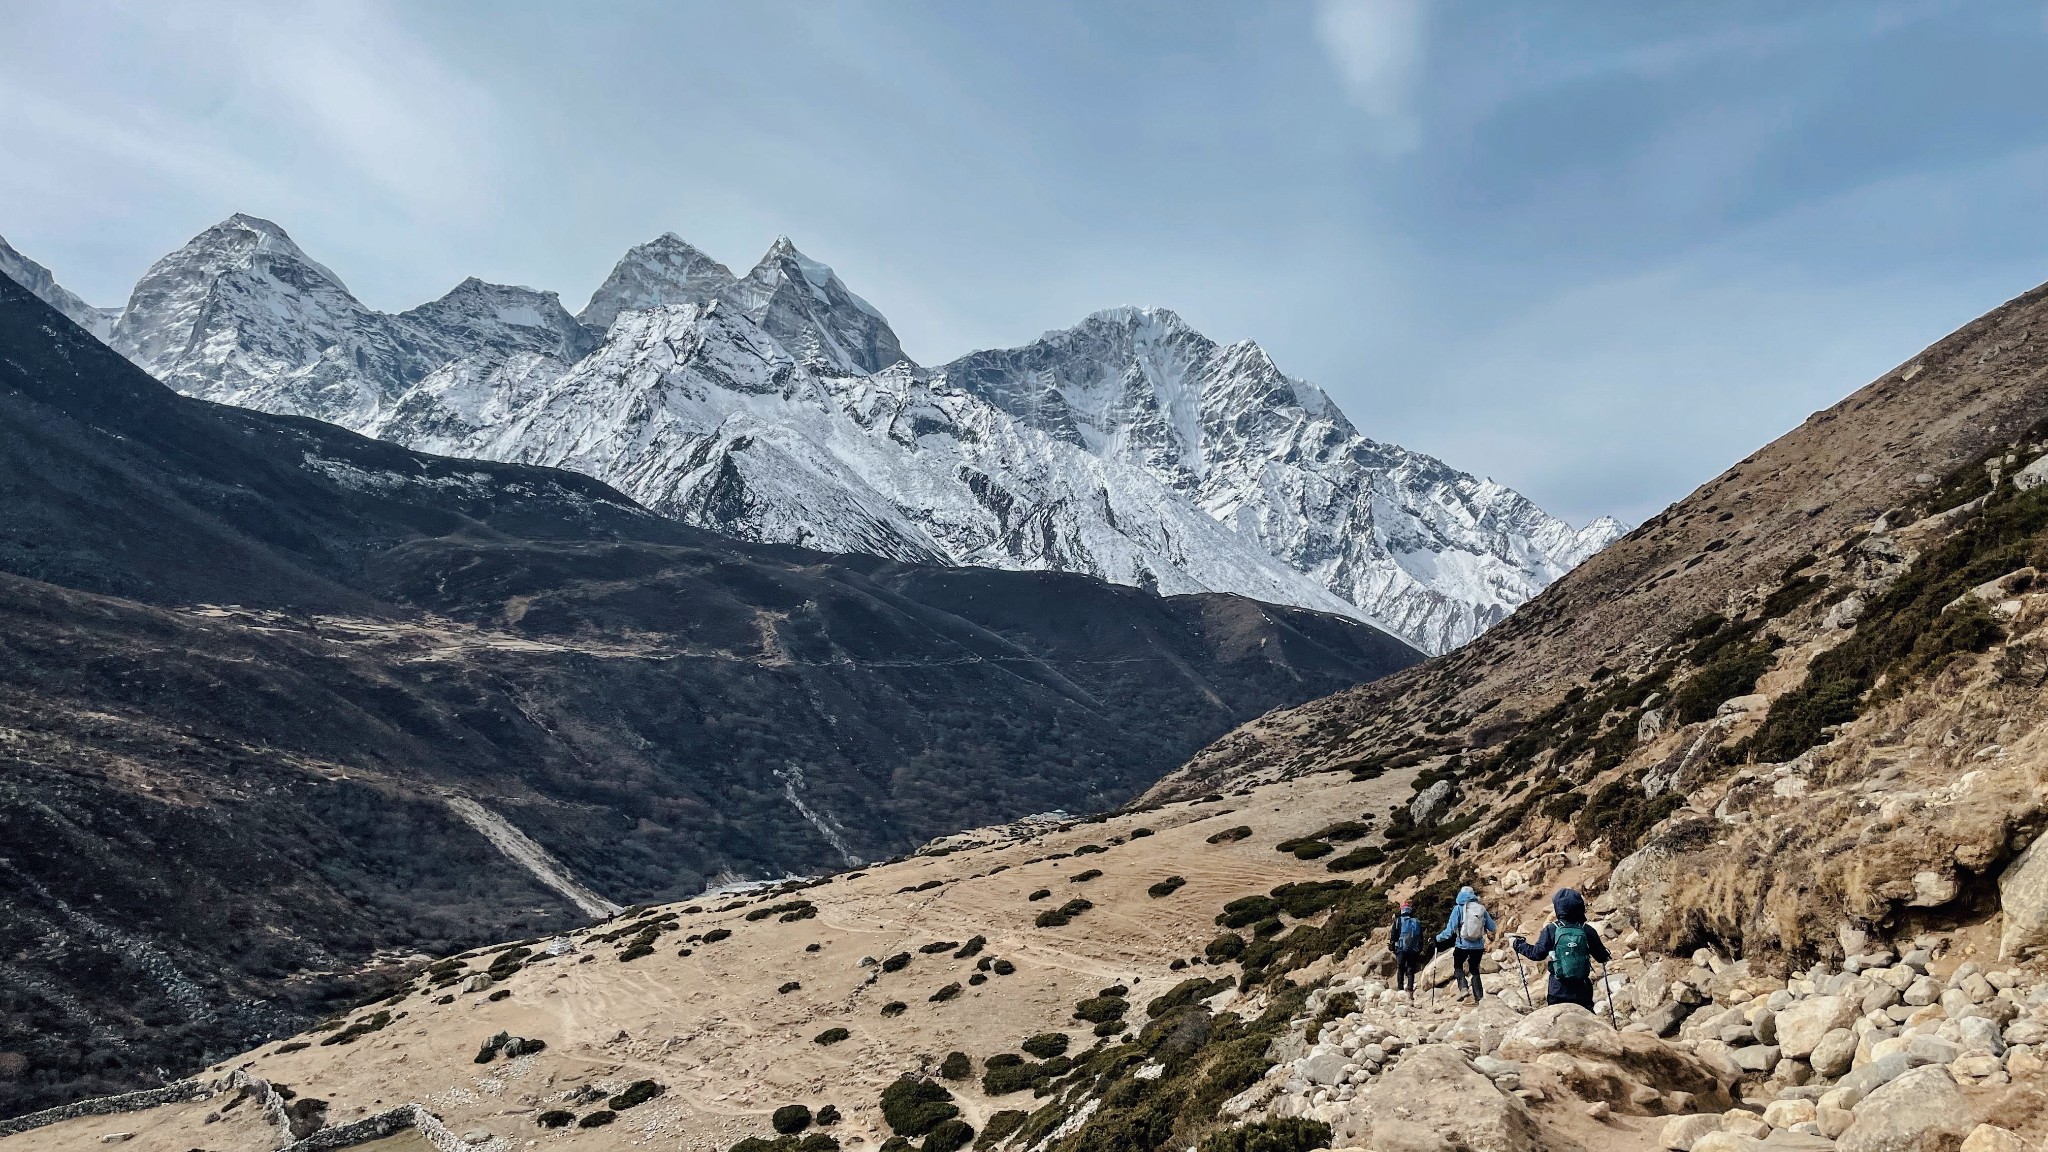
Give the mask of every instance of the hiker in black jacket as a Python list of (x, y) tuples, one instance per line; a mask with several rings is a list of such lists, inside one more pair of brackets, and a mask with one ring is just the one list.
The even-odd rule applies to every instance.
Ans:
[(1547, 1004), (1576, 1003), (1591, 1011), (1594, 1005), (1592, 963), (1596, 961), (1604, 965), (1609, 960), (1609, 952), (1594, 928), (1585, 922), (1585, 904), (1581, 894), (1569, 887), (1558, 891), (1552, 899), (1556, 920), (1546, 927), (1533, 944), (1516, 935), (1511, 944), (1519, 955), (1534, 961), (1550, 960)]
[(1422, 951), (1424, 934), (1421, 924), (1412, 914), (1412, 902), (1404, 901), (1400, 907), (1399, 914), (1390, 930), (1389, 947), (1397, 962), (1397, 991), (1406, 991), (1413, 1001), (1416, 977), (1423, 963)]

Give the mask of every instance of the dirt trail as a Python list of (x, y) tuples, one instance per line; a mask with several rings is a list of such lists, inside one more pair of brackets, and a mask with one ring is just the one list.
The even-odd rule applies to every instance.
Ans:
[(544, 885), (559, 893), (588, 915), (599, 919), (615, 915), (623, 907), (606, 899), (579, 883), (540, 845), (496, 813), (471, 798), (451, 795), (443, 798), (446, 805), (508, 858), (531, 874)]

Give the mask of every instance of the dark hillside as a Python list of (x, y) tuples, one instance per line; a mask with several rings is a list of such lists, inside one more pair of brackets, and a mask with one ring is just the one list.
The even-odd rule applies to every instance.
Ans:
[(580, 884), (618, 905), (691, 894), (722, 878), (821, 871), (900, 853), (935, 835), (1053, 808), (1088, 810), (1125, 801), (1233, 724), (1414, 663), (1412, 649), (1351, 621), (1218, 595), (1162, 599), (1081, 577), (920, 568), (735, 542), (653, 516), (598, 482), (563, 472), (424, 456), (306, 420), (268, 416), (177, 397), (3, 277), (0, 284), (0, 845), (0, 1055), (0, 1116), (174, 1074), (319, 1014), (377, 981), (359, 971), (376, 952), (435, 952), (560, 929), (585, 914), (487, 842), (456, 810), (467, 798), (530, 837)]

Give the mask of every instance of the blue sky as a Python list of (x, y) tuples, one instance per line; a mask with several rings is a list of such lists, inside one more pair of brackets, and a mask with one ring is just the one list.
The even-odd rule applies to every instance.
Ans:
[(274, 218), (372, 305), (395, 310), (436, 296), (468, 274), (558, 290), (574, 310), (626, 246), (670, 229), (741, 268), (784, 232), (886, 312), (912, 356), (935, 364), (977, 347), (1014, 344), (1117, 303), (1168, 305), (1218, 339), (1257, 339), (1286, 370), (1327, 387), (1362, 429), (1514, 485), (1575, 523), (1607, 511), (1635, 521), (1971, 317), (2048, 276), (2048, 4), (2034, 3), (1489, 4), (1370, 0), (1282, 3), (833, 3), (133, 5), (0, 2), (0, 232), (94, 303), (116, 303), (150, 261), (233, 210)]

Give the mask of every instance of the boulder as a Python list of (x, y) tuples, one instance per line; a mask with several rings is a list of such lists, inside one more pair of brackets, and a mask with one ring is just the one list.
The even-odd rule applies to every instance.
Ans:
[(1956, 1044), (1963, 1054), (1999, 1056), (2004, 1053), (2005, 1045), (1998, 1022), (1989, 1018), (1972, 1015), (1956, 1021), (1957, 1033)]
[(2002, 1039), (2006, 1045), (2039, 1045), (2048, 1042), (2048, 1024), (2032, 1018), (2016, 1019), (2005, 1028)]
[(1653, 1036), (1669, 1037), (1677, 1033), (1679, 1029), (1691, 1012), (1691, 1008), (1676, 1001), (1667, 1001), (1660, 1004), (1642, 1017), (1641, 1022)]
[(1301, 1063), (1299, 1071), (1302, 1077), (1312, 1083), (1324, 1086), (1333, 1086), (1343, 1082), (1345, 1075), (1357, 1065), (1340, 1050), (1319, 1043)]
[(1859, 1067), (1841, 1078), (1838, 1087), (1854, 1089), (1859, 1097), (1866, 1097), (1882, 1086), (1887, 1084), (1910, 1070), (1912, 1066), (1904, 1053), (1898, 1053), (1873, 1060), (1869, 1063)]
[(1440, 822), (1448, 813), (1459, 798), (1456, 782), (1448, 778), (1441, 778), (1419, 792), (1411, 801), (1408, 814), (1416, 825), (1427, 827)]
[(1987, 1123), (1977, 1125), (1963, 1141), (1960, 1152), (2032, 1152), (2027, 1142), (2008, 1129)]
[(1695, 1143), (1706, 1134), (1720, 1131), (1720, 1120), (1718, 1115), (1709, 1113), (1673, 1117), (1664, 1124), (1660, 1134), (1660, 1145), (1671, 1152), (1692, 1152)]
[(1735, 1062), (1745, 1073), (1760, 1074), (1768, 1074), (1776, 1068), (1781, 1054), (1778, 1046), (1757, 1044), (1735, 1049), (1733, 1056)]
[(1827, 1034), (1838, 1029), (1848, 1028), (1859, 1015), (1859, 1003), (1843, 996), (1818, 996), (1797, 1002), (1776, 1015), (1776, 1029), (1778, 1042), (1786, 1055), (1798, 1058), (1807, 1058)]
[(1445, 1037), (1445, 1041), (1453, 1044), (1470, 1043), (1476, 1045), (1481, 1054), (1492, 1055), (1498, 1051), (1507, 1035), (1522, 1021), (1523, 1017), (1496, 997), (1490, 997), (1460, 1017)]
[(1962, 1143), (1973, 1127), (1967, 1099), (1944, 1068), (1931, 1066), (1910, 1070), (1865, 1096), (1854, 1109), (1855, 1121), (1836, 1142), (1840, 1152), (1959, 1152)]
[(1501, 1092), (1490, 1079), (1475, 1070), (1456, 1047), (1429, 1043), (1410, 1050), (1397, 1065), (1383, 1075), (1363, 1097), (1373, 1118), (1371, 1146), (1384, 1152), (1452, 1148), (1474, 1152), (1534, 1152), (1576, 1147), (1554, 1136), (1548, 1139), (1522, 1099)]
[(1775, 1100), (1765, 1106), (1764, 1119), (1774, 1128), (1785, 1129), (1797, 1124), (1811, 1122), (1816, 1119), (1817, 1107), (1813, 1100), (1793, 1098)]
[(1611, 1058), (1621, 1056), (1623, 1049), (1620, 1035), (1605, 1021), (1578, 1005), (1564, 1004), (1545, 1007), (1517, 1020), (1499, 1043), (1497, 1054), (1506, 1060), (1526, 1060), (1544, 1052), (1561, 1051)]
[(1851, 1068), (1858, 1043), (1858, 1035), (1847, 1027), (1831, 1030), (1816, 1044), (1808, 1055), (1809, 1062), (1815, 1073), (1829, 1079), (1840, 1077)]
[(1692, 1152), (1760, 1152), (1763, 1146), (1761, 1141), (1754, 1138), (1727, 1131), (1715, 1131), (1704, 1136), (1694, 1143)]
[(2048, 943), (2048, 848), (2043, 847), (2043, 838), (2037, 837), (2000, 875), (1998, 880), (1999, 898), (2004, 927), (2000, 943), (2000, 959), (2017, 958), (2025, 949)]

